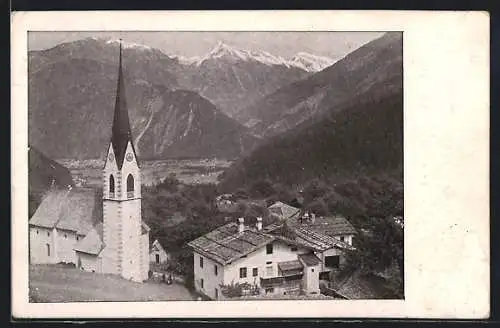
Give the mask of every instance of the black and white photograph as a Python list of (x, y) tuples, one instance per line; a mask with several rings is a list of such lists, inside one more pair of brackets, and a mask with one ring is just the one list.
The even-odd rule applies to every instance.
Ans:
[(347, 320), (364, 318), (481, 319), (490, 316), (489, 148), (489, 16), (479, 12), (335, 11), (121, 11), (55, 12), (17, 12), (12, 15), (11, 54), (11, 186), (12, 196), (11, 289), (12, 317), (26, 319), (153, 319), (324, 318)]
[(28, 33), (29, 201), (29, 302), (141, 301), (292, 299), (404, 299), (403, 130), (403, 32), (87, 32), (81, 31), (35, 32)]

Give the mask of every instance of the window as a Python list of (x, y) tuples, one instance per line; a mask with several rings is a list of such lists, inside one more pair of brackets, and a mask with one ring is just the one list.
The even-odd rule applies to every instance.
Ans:
[(47, 255), (49, 258), (51, 254), (50, 249), (50, 244), (46, 244), (47, 251)]
[(240, 269), (240, 278), (246, 278), (247, 276), (247, 268), (245, 267), (241, 268)]
[(266, 264), (268, 264), (268, 265), (273, 263), (271, 262), (273, 261), (267, 261)]
[(202, 277), (200, 280), (200, 284), (201, 288), (204, 288), (204, 280)]
[(295, 246), (291, 246), (291, 251), (293, 252), (297, 251), (298, 248)]
[(311, 268), (311, 272), (314, 272), (314, 268)]
[(161, 263), (160, 262), (160, 258), (159, 254), (155, 254), (155, 259), (157, 264)]
[(215, 288), (215, 299), (218, 299), (218, 290), (219, 289)]
[(345, 241), (345, 237), (343, 236), (341, 236), (340, 239), (340, 241), (344, 242)]
[(79, 236), (76, 236), (76, 240), (78, 241), (79, 240)]
[(266, 247), (266, 254), (272, 254), (273, 252), (273, 245), (271, 244), (267, 244)]
[(266, 269), (266, 275), (269, 276), (273, 276), (273, 267), (271, 266), (267, 266)]
[(67, 239), (67, 234), (64, 234), (64, 238)]
[(109, 188), (110, 198), (114, 198), (115, 188), (115, 183), (114, 176), (112, 175), (110, 175), (109, 182)]
[(203, 257), (200, 256), (199, 265), (200, 263), (200, 268), (203, 268)]
[(216, 265), (214, 265), (214, 273), (217, 277), (218, 273), (218, 266)]
[(252, 274), (254, 278), (255, 277), (258, 276), (258, 268), (253, 268)]
[(133, 174), (129, 174), (127, 178), (127, 198), (133, 198), (134, 196), (134, 179), (132, 175)]
[(274, 291), (274, 288), (272, 287), (268, 288), (265, 288), (265, 292), (266, 294), (271, 293), (275, 292)]
[(37, 228), (36, 233), (37, 234), (39, 234), (39, 230)]
[(47, 232), (47, 236), (50, 236), (50, 232)]
[(325, 265), (326, 267), (337, 268), (339, 267), (340, 259), (341, 258), (337, 255), (338, 256), (326, 256), (325, 259)]

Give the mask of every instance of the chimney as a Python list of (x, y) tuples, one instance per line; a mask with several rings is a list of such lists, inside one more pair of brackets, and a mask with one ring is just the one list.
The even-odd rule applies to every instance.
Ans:
[(244, 231), (244, 219), (245, 218), (242, 217), (238, 218), (238, 223), (239, 221), (238, 228), (238, 232), (241, 233)]
[(301, 223), (308, 223), (309, 219), (309, 215), (308, 211), (306, 211), (303, 216), (303, 222), (301, 219)]
[(262, 217), (257, 217), (257, 221), (256, 226), (257, 230), (260, 231), (262, 230)]
[(311, 215), (310, 220), (313, 225), (315, 222), (315, 213), (311, 213)]

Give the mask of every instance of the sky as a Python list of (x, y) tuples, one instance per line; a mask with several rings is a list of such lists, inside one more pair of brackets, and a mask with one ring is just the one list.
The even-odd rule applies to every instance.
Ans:
[(28, 32), (28, 50), (40, 50), (50, 48), (60, 43), (82, 39), (90, 37), (122, 38), (124, 42), (129, 42), (141, 44), (160, 49), (167, 54), (173, 54), (188, 57), (205, 55), (220, 41), (237, 48), (249, 50), (263, 50), (275, 55), (289, 58), (301, 51), (334, 58), (340, 58), (364, 44), (383, 35), (383, 32), (170, 32), (60, 32)]

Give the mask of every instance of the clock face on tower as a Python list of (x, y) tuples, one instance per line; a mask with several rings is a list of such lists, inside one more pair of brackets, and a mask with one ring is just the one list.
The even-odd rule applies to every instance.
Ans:
[(127, 161), (131, 162), (133, 160), (133, 156), (132, 153), (127, 153), (126, 156)]
[(114, 156), (111, 152), (108, 157), (109, 160), (112, 161), (114, 160)]

